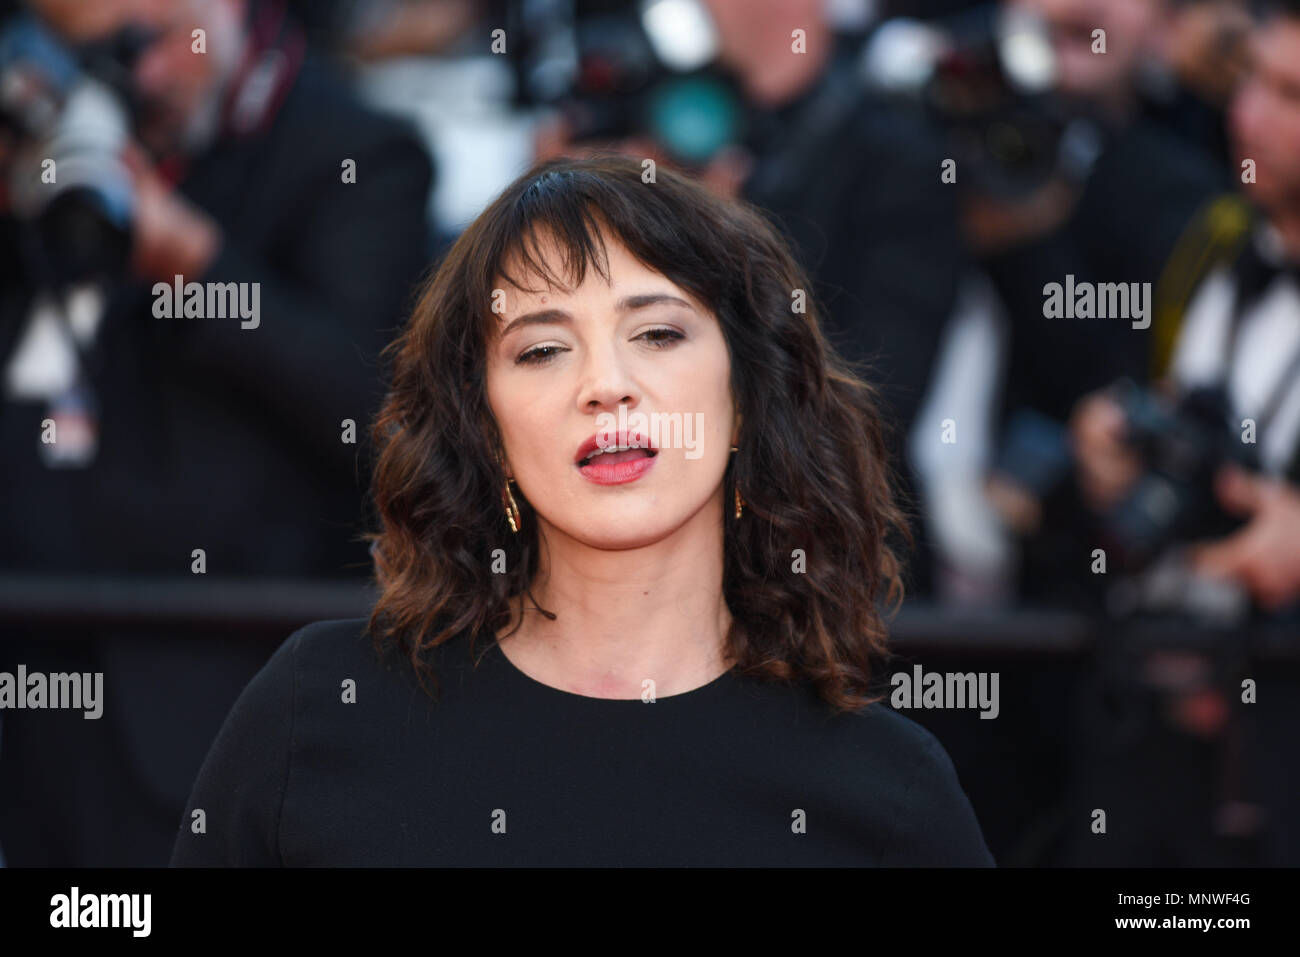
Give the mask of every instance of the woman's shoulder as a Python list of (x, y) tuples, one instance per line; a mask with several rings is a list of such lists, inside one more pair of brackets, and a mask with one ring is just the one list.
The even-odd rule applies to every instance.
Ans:
[(864, 732), (874, 740), (901, 753), (910, 755), (918, 766), (946, 765), (949, 769), (952, 765), (948, 753), (935, 734), (915, 720), (901, 713), (886, 702), (877, 702), (853, 714), (860, 721)]
[(957, 866), (993, 866), (993, 862), (971, 804), (961, 784), (954, 763), (939, 739), (929, 730), (885, 702), (877, 702), (857, 711), (843, 713), (840, 728), (867, 787), (879, 798), (896, 807), (895, 823), (885, 851), (886, 862), (898, 865)]
[(252, 694), (282, 694), (285, 690), (297, 687), (303, 678), (319, 671), (322, 666), (335, 666), (350, 658), (360, 661), (362, 647), (372, 647), (368, 637), (367, 618), (321, 620), (301, 626), (284, 639), (266, 661), (245, 690), (245, 698)]
[(984, 834), (948, 752), (932, 732), (886, 703), (878, 702), (857, 714), (871, 724), (880, 739), (896, 747), (900, 760), (901, 806), (884, 862), (905, 866), (994, 866), (995, 862), (984, 840)]
[(925, 785), (945, 785), (956, 780), (956, 773), (948, 753), (935, 735), (921, 724), (899, 712), (886, 702), (876, 702), (857, 710), (836, 713), (829, 723), (831, 729), (830, 742), (838, 751), (846, 751), (865, 765), (879, 770), (888, 769), (895, 778)]
[(374, 713), (394, 696), (376, 692), (376, 684), (385, 679), (364, 618), (314, 621), (297, 629), (284, 639), (240, 694), (207, 754), (192, 791), (189, 810), (201, 809), (214, 826), (211, 833), (189, 829), (190, 815), (182, 822), (172, 859), (173, 865), (268, 865), (281, 863), (280, 828), (287, 797), (294, 788), (301, 753), (321, 754), (332, 748), (354, 753), (372, 753), (385, 739), (384, 721), (357, 720), (363, 715)]
[[(301, 709), (341, 699), (352, 702), (406, 699), (426, 693), (413, 660), (389, 646), (376, 645), (368, 617), (313, 621), (297, 629), (282, 642), (253, 681), (264, 693), (291, 694), (296, 708)], [(471, 665), (470, 646), (463, 640), (450, 641), (421, 653), (421, 662), (431, 670), (434, 684), (441, 687), (447, 684), (443, 679), (454, 675), (457, 684), (464, 681), (462, 673)]]
[(912, 788), (960, 788), (955, 767), (949, 754), (940, 741), (931, 731), (886, 703), (877, 702), (853, 714), (862, 724), (862, 728), (876, 746), (886, 748), (899, 757), (900, 773), (907, 777)]
[[(888, 699), (878, 700), (855, 710), (832, 709), (816, 692), (810, 684), (803, 683), (802, 694), (793, 699), (799, 702), (798, 711), (802, 713), (812, 712), (820, 717), (820, 721), (807, 726), (818, 729), (819, 735), (837, 748), (895, 756), (911, 755), (918, 759), (930, 759), (937, 753), (946, 753), (935, 735), (916, 721), (900, 712), (888, 703)], [(798, 718), (798, 724), (804, 725), (803, 718)]]
[(369, 620), (363, 616), (356, 618), (319, 620), (302, 626), (287, 637), (271, 660), (283, 669), (298, 672), (309, 672), (323, 665), (335, 667), (348, 660), (373, 664), (373, 643), (369, 629)]

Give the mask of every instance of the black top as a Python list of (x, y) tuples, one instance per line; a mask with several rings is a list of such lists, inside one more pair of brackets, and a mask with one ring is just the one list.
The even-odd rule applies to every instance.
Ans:
[(730, 672), (697, 689), (650, 702), (594, 698), (551, 688), (520, 671), (491, 639), (476, 643), (476, 668), (467, 641), (448, 643), (434, 652), (443, 694), (435, 701), (420, 690), (409, 663), (377, 660), (363, 618), (313, 623), (290, 636), (240, 696), (206, 759), (180, 826), (172, 866), (236, 865), (615, 866), (994, 865), (947, 753), (930, 733), (884, 704), (837, 716), (802, 685), (761, 683)]

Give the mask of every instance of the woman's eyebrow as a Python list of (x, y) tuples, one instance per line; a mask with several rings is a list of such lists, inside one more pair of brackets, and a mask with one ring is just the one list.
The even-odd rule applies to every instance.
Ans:
[(623, 312), (663, 303), (679, 304), (690, 309), (695, 309), (687, 301), (677, 296), (665, 293), (653, 293), (628, 296), (620, 299), (616, 307), (619, 312)]
[(511, 321), (501, 330), (500, 337), (504, 338), (517, 328), (538, 324), (572, 324), (572, 316), (564, 310), (551, 308), (526, 314)]
[[(551, 308), (533, 312), (517, 317), (506, 325), (501, 332), (502, 339), (517, 328), (539, 324), (568, 324), (572, 322), (572, 316), (564, 310)], [(619, 300), (615, 307), (618, 312), (626, 312), (664, 303), (676, 304), (694, 310), (692, 305), (680, 297), (665, 293), (652, 293), (626, 296)]]

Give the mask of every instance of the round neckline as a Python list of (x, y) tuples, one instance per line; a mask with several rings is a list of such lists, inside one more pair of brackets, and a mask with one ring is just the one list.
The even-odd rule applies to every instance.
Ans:
[(656, 696), (654, 701), (645, 701), (641, 698), (608, 698), (586, 695), (549, 685), (529, 675), (517, 666), (505, 653), (497, 639), (493, 639), (487, 653), (494, 656), (505, 671), (511, 674), (517, 683), (529, 686), (548, 695), (573, 701), (613, 707), (671, 702), (683, 703), (702, 699), (722, 688), (734, 671), (730, 668), (701, 686), (669, 696)]

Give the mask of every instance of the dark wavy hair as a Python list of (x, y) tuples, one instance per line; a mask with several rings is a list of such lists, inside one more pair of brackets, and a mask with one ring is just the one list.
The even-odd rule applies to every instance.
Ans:
[[(912, 540), (891, 490), (894, 480), (874, 391), (832, 350), (821, 332), (809, 282), (776, 229), (752, 205), (726, 200), (685, 175), (661, 168), (645, 182), (642, 163), (622, 156), (544, 162), (517, 179), (461, 234), (419, 296), (409, 323), (383, 353), (393, 362), (389, 392), (371, 431), (375, 457), (372, 492), (380, 532), (368, 533), (379, 594), (368, 623), (378, 651), (398, 651), (437, 686), (428, 650), (459, 635), (495, 635), (511, 623), (511, 600), (529, 592), (538, 562), (538, 524), (530, 504), (515, 491), (523, 519), (519, 534), (512, 533), (506, 519), (500, 435), (486, 397), (486, 353), (500, 321), (491, 310), (493, 288), (502, 279), (528, 289), (508, 268), (514, 266), (554, 287), (580, 286), (590, 266), (607, 279), (606, 236), (713, 309), (730, 353), (732, 395), (741, 421), (738, 445), (723, 480), (728, 504), (737, 486), (746, 504), (740, 520), (725, 512), (723, 593), (733, 621), (725, 640), (733, 670), (765, 680), (810, 682), (819, 696), (837, 710), (857, 710), (884, 697), (873, 682), (873, 665), (888, 652), (881, 603), (902, 601), (900, 566), (893, 544)], [(540, 251), (543, 238), (558, 244), (566, 276), (553, 275)], [(504, 550), (506, 574), (493, 571), (496, 549)]]

